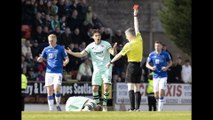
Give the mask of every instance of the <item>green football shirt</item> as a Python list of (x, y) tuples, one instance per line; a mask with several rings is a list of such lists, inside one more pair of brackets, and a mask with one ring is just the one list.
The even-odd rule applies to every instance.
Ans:
[(110, 60), (110, 54), (108, 50), (108, 49), (112, 47), (110, 43), (106, 41), (101, 40), (103, 41), (99, 42), (101, 43), (97, 45), (96, 43), (95, 45), (95, 42), (90, 43), (85, 49), (85, 50), (88, 54), (92, 61), (93, 66), (94, 70), (94, 71), (99, 70), (107, 69), (106, 68), (106, 64), (110, 62), (111, 58)]

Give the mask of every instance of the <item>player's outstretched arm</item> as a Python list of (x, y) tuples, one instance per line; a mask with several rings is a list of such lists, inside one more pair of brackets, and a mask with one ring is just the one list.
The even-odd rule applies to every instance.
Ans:
[(138, 8), (139, 6), (138, 5), (134, 5), (134, 25), (135, 33), (136, 35), (139, 31), (139, 27), (138, 18), (138, 10), (139, 12)]
[(120, 59), (122, 56), (122, 55), (123, 54), (119, 53), (109, 62), (111, 63), (107, 63), (106, 66), (108, 68), (109, 68), (111, 64), (112, 64), (116, 61)]
[(117, 47), (117, 41), (113, 46), (113, 47), (109, 49), (109, 53), (114, 56), (116, 53), (117, 55), (116, 45)]
[(84, 57), (88, 55), (88, 53), (84, 50), (80, 52), (74, 52), (69, 48), (67, 48), (66, 51), (68, 53), (71, 55), (72, 55), (79, 58)]

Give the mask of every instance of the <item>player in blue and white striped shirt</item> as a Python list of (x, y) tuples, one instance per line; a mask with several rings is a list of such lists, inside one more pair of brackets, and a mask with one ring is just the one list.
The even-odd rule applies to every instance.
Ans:
[(167, 71), (170, 66), (172, 66), (172, 61), (170, 55), (169, 56), (168, 52), (162, 51), (162, 43), (158, 41), (155, 41), (155, 51), (151, 52), (149, 55), (147, 60), (146, 67), (150, 69), (154, 72), (153, 77), (153, 85), (155, 97), (158, 101), (158, 111), (162, 111), (163, 107), (165, 92), (167, 85)]
[(69, 60), (67, 53), (66, 53), (64, 48), (61, 46), (56, 44), (57, 40), (57, 39), (56, 35), (52, 34), (51, 33), (48, 37), (49, 46), (48, 46), (44, 48), (40, 57), (39, 56), (37, 60), (38, 62), (42, 62), (45, 60), (47, 63), (47, 65), (45, 77), (45, 85), (47, 88), (48, 100), (49, 110), (52, 111), (53, 109), (54, 100), (53, 97), (53, 92), (55, 92), (55, 96), (56, 104), (57, 111), (61, 111), (60, 104), (61, 95), (60, 92), (60, 88), (62, 81), (63, 66), (65, 66), (68, 64)]

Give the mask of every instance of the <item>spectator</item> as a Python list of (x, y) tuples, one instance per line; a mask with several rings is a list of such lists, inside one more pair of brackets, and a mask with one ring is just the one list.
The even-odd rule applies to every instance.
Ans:
[(44, 5), (44, 1), (43, 0), (39, 0), (37, 7), (37, 12), (39, 12), (43, 15), (45, 15), (47, 11), (46, 10), (46, 6)]
[(25, 56), (23, 54), (21, 57), (21, 68), (24, 69), (24, 68), (27, 69), (27, 62), (25, 60)]
[(71, 10), (71, 4), (70, 0), (65, 0), (65, 15), (66, 17), (70, 16)]
[(42, 26), (37, 26), (36, 29), (36, 33), (35, 31), (32, 35), (32, 39), (33, 41), (36, 40), (38, 41), (39, 46), (43, 46), (40, 44), (43, 44), (47, 42), (46, 39), (46, 37), (45, 39), (42, 33)]
[(175, 66), (174, 67), (175, 79), (175, 83), (183, 83), (181, 76), (182, 66), (182, 58), (181, 57), (177, 57)]
[(43, 20), (43, 25), (48, 27), (48, 29), (52, 31), (51, 26), (51, 20), (52, 20), (50, 16), (48, 15), (50, 14), (46, 14), (44, 19)]
[(80, 28), (81, 26), (80, 27), (80, 22), (78, 18), (78, 12), (79, 11), (75, 10), (73, 11), (71, 16), (67, 17), (66, 22), (67, 27), (69, 27), (71, 31), (74, 31), (75, 28)]
[[(76, 79), (79, 66), (81, 63), (80, 64), (81, 59), (79, 58), (77, 58), (69, 54), (68, 55), (70, 61), (66, 67), (65, 68), (66, 71), (71, 74), (72, 79)], [(76, 48), (74, 43), (71, 43), (69, 46), (70, 49), (75, 52), (79, 52), (81, 51), (77, 48)]]
[(85, 41), (87, 45), (94, 41), (92, 37), (92, 33), (93, 29), (92, 28), (88, 28), (88, 29), (84, 36), (84, 41)]
[(54, 34), (58, 37), (56, 38), (60, 38), (61, 34), (60, 27), (56, 27), (54, 31), (51, 32), (51, 34)]
[(87, 42), (82, 42), (79, 47), (79, 50), (82, 51), (85, 49), (87, 44), (85, 43)]
[(26, 58), (27, 54), (27, 52), (29, 56), (32, 60), (33, 57), (32, 56), (31, 45), (30, 40), (26, 40), (25, 43), (26, 44), (22, 46), (22, 56), (23, 54)]
[(192, 78), (191, 74), (192, 76), (192, 71), (190, 63), (191, 62), (187, 59), (186, 58), (184, 65), (182, 65), (182, 69), (181, 73), (182, 79), (184, 83), (192, 83)]
[(166, 44), (163, 44), (163, 48), (162, 49), (167, 52), (168, 52), (171, 57), (172, 62), (173, 60), (173, 58), (171, 53), (167, 48)]
[(50, 13), (48, 13), (52, 16), (56, 16), (58, 13), (58, 6), (56, 5), (58, 1), (59, 0), (52, 0), (51, 6), (50, 9)]
[(81, 64), (78, 71), (77, 78), (78, 80), (83, 81), (91, 81), (92, 75), (91, 62), (87, 57), (83, 63), (81, 63)]
[(32, 29), (34, 33), (36, 28), (37, 30), (37, 26), (39, 26), (43, 27), (44, 25), (42, 18), (42, 14), (39, 12), (38, 12), (35, 14), (35, 18), (33, 20)]
[(85, 21), (87, 9), (88, 9), (88, 4), (87, 6), (86, 0), (79, 0), (78, 5), (77, 3), (77, 8), (76, 8), (79, 14), (78, 13), (78, 17), (79, 19), (81, 24), (83, 24), (84, 20)]
[(104, 26), (102, 22), (97, 18), (97, 14), (95, 13), (93, 13), (92, 19), (93, 29), (99, 29), (103, 26)]
[(72, 40), (74, 44), (76, 44), (80, 45), (82, 42), (82, 36), (80, 32), (79, 28), (75, 28), (74, 33), (72, 35)]
[(93, 14), (92, 7), (90, 6), (89, 5), (86, 13), (86, 17), (84, 21), (84, 23), (83, 23), (86, 28), (89, 27), (93, 26), (92, 18)]
[(33, 58), (35, 58), (35, 56), (39, 56), (39, 55), (41, 51), (40, 47), (38, 45), (38, 41), (36, 39), (33, 43), (33, 46), (31, 48)]
[(66, 28), (66, 16), (62, 16), (62, 18), (60, 20), (60, 28), (62, 32), (64, 32)]
[[(101, 35), (103, 40), (107, 41), (111, 43), (112, 32), (110, 28), (106, 28), (105, 26), (104, 30)], [(101, 29), (103, 29), (102, 27)]]
[(61, 39), (59, 39), (58, 44), (65, 46), (66, 49), (69, 45), (69, 44), (73, 42), (72, 39), (72, 37), (71, 32), (69, 27), (66, 27), (65, 32), (61, 34), (61, 38), (60, 36)]
[(124, 39), (122, 35), (121, 30), (118, 30), (116, 31), (114, 36), (112, 36), (112, 43), (113, 45), (116, 41), (118, 45), (122, 45), (123, 47), (124, 43)]
[(167, 73), (168, 73), (168, 77), (167, 82), (170, 83), (176, 83), (176, 80), (175, 75), (176, 77), (175, 68), (175, 64), (174, 62), (170, 68), (168, 68)]
[(25, 0), (27, 1), (22, 3), (23, 6), (22, 7), (23, 19), (22, 24), (32, 25), (32, 20), (33, 22), (35, 12), (35, 8), (34, 5), (32, 5), (30, 0)]
[(60, 28), (60, 24), (58, 15), (55, 15), (53, 20), (51, 20), (51, 30), (55, 30), (57, 27)]
[(29, 68), (34, 68), (35, 65), (34, 62), (33, 58), (31, 57), (31, 53), (28, 53), (27, 51), (26, 55), (25, 60), (27, 63), (27, 68), (29, 71)]
[(33, 67), (31, 68), (26, 69), (28, 70), (27, 75), (27, 79), (30, 81), (36, 81), (37, 75), (34, 71)]
[(59, 18), (63, 18), (61, 17), (66, 16), (66, 9), (65, 4), (65, 0), (58, 0), (60, 1), (56, 4), (58, 7), (58, 12)]
[(43, 43), (41, 44), (46, 44), (45, 47), (48, 46), (48, 38), (47, 40), (49, 33), (50, 35), (49, 27), (48, 26), (44, 26), (42, 32)]

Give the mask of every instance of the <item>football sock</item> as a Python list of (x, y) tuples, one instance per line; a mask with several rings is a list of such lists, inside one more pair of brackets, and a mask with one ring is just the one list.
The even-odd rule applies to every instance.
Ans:
[(129, 109), (134, 110), (135, 108), (135, 98), (134, 91), (133, 90), (129, 90), (129, 93), (130, 105), (131, 108)]
[(103, 105), (106, 106), (107, 106), (107, 102), (109, 98), (109, 92), (105, 92), (104, 94)]
[(160, 97), (158, 101), (158, 111), (162, 111), (163, 110), (164, 98), (165, 97)]
[(98, 92), (93, 92), (93, 99), (95, 100), (96, 104), (100, 104), (100, 100)]
[(53, 109), (54, 99), (53, 101), (53, 96), (48, 96), (48, 100), (49, 110), (52, 111)]
[(139, 109), (140, 108), (141, 96), (140, 92), (138, 90), (135, 94), (136, 99), (135, 97), (136, 101), (136, 109)]
[(56, 106), (59, 106), (60, 105), (61, 95), (60, 93), (55, 93)]

